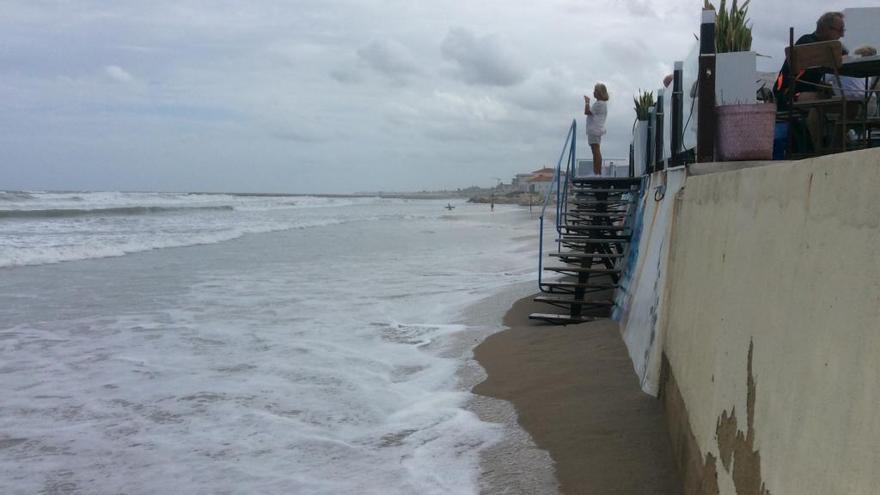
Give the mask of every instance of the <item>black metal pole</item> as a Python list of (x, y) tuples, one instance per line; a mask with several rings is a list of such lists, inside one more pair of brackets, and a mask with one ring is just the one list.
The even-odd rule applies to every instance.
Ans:
[(662, 170), (664, 167), (664, 163), (663, 159), (664, 151), (664, 90), (659, 90), (657, 100), (655, 107), (655, 144), (654, 155), (655, 170)]
[(645, 158), (645, 165), (646, 173), (654, 173), (654, 144), (655, 108), (652, 106), (648, 111), (648, 122)]
[(683, 62), (677, 60), (674, 65), (673, 80), (673, 88), (671, 106), (671, 124), (670, 161), (672, 165), (678, 165), (679, 161), (677, 157), (682, 150), (683, 100), (682, 82)]
[(793, 134), (794, 128), (794, 116), (792, 103), (794, 98), (795, 90), (795, 83), (792, 68), (795, 62), (794, 41), (794, 28), (790, 26), (789, 33), (789, 45), (787, 71), (785, 75), (788, 85), (783, 91), (779, 93), (783, 99), (788, 113), (788, 125), (786, 133), (787, 147), (786, 145), (787, 154), (786, 159), (791, 159), (794, 152), (794, 138)]
[(635, 176), (634, 153), (634, 145), (632, 142), (629, 147), (629, 157), (628, 176), (631, 177)]
[(716, 70), (715, 47), (715, 10), (705, 9), (702, 12), (702, 19), (700, 31), (700, 47), (698, 81), (699, 86), (698, 93), (699, 100), (698, 104), (697, 135), (697, 162), (714, 162), (716, 127), (715, 102), (715, 76)]

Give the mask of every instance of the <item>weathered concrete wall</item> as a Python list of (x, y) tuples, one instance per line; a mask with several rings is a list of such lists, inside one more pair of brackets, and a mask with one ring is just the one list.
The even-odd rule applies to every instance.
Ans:
[(875, 149), (806, 160), (689, 177), (675, 201), (666, 289), (663, 350), (665, 361), (661, 387), (679, 457), (685, 468), (686, 493), (756, 494), (880, 494), (880, 150)]

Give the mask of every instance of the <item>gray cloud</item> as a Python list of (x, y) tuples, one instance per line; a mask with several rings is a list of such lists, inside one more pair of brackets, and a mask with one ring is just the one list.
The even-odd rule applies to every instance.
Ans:
[(627, 11), (631, 16), (639, 17), (658, 18), (659, 16), (652, 6), (650, 0), (619, 0), (619, 3), (623, 3), (627, 9)]
[(512, 50), (502, 44), (497, 37), (489, 35), (479, 37), (465, 28), (451, 28), (442, 42), (441, 52), (446, 59), (455, 62), (459, 68), (462, 79), (469, 84), (480, 84), (494, 86), (511, 86), (522, 82), (528, 74), (525, 68), (514, 56)]
[(413, 74), (418, 73), (420, 69), (406, 47), (399, 43), (392, 40), (378, 40), (370, 43), (357, 51), (358, 56), (368, 64), (373, 69), (389, 77), (396, 78)]
[(298, 143), (314, 143), (327, 140), (325, 137), (315, 135), (309, 132), (303, 132), (296, 130), (279, 130), (271, 133), (272, 136), (280, 140), (291, 141)]
[(658, 14), (652, 4), (652, 0), (612, 0), (613, 7), (604, 3), (600, 5), (595, 2), (585, 2), (582, 0), (565, 0), (560, 3), (560, 8), (566, 12), (573, 14), (586, 16), (593, 15), (597, 10), (610, 7), (614, 10), (618, 12), (624, 9), (631, 17), (636, 17), (659, 18)]
[(541, 113), (552, 112), (562, 113), (572, 108), (578, 104), (578, 85), (571, 70), (566, 67), (555, 67), (537, 71), (523, 83), (510, 89), (506, 95), (507, 99), (517, 106), (522, 110)]
[(364, 80), (363, 75), (357, 70), (351, 67), (338, 67), (330, 70), (329, 73), (330, 77), (339, 82), (345, 84), (353, 84), (361, 82)]

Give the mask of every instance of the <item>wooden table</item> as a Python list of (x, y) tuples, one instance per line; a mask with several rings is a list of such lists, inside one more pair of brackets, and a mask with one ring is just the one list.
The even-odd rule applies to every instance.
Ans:
[(838, 71), (841, 76), (847, 76), (861, 78), (867, 78), (876, 76), (880, 76), (880, 55), (866, 57), (843, 57), (842, 64)]

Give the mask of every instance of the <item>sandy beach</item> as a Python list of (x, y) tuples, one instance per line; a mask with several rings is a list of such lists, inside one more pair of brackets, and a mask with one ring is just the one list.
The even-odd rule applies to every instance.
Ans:
[[(517, 301), (504, 317), (503, 322), (507, 329), (489, 336), (474, 349), (475, 358), (489, 376), (472, 389), (476, 394), (510, 402), (515, 410), (515, 419), (529, 435), (537, 448), (550, 453), (560, 492), (566, 494), (674, 494), (681, 490), (659, 402), (641, 391), (615, 321), (607, 320), (568, 326), (551, 326), (530, 321), (527, 314), (540, 308), (527, 297)], [(529, 493), (507, 488), (487, 492), (506, 493)], [(531, 468), (524, 464), (516, 469), (527, 471)]]

